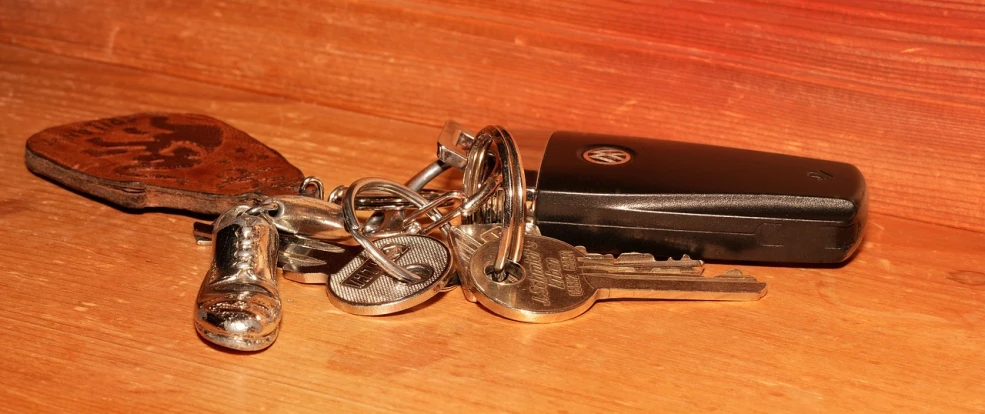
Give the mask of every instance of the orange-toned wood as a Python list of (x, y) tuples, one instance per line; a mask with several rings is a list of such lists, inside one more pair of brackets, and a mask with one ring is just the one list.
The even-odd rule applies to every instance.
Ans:
[(856, 2), (840, 0), (813, 2), (698, 1), (624, 2), (522, 2), (405, 1), (257, 2), (253, 1), (137, 3), (113, 0), (81, 2), (17, 1), (0, 5), (0, 41), (45, 51), (123, 65), (432, 126), (452, 117), (469, 125), (503, 124), (638, 135), (707, 142), (846, 161), (858, 165), (870, 180), (874, 212), (980, 231), (985, 230), (985, 145), (982, 108), (985, 103), (985, 6), (963, 2)]
[[(985, 410), (985, 225), (982, 210), (981, 72), (979, 9), (965, 3), (826, 3), (676, 2), (658, 7), (618, 3), (578, 2), (552, 6), (396, 3), (266, 4), (129, 3), (15, 2), (0, 3), (0, 38), (17, 46), (0, 46), (0, 229), (0, 286), (3, 290), (0, 401), (11, 411), (508, 411), (895, 411), (969, 412)], [(321, 288), (284, 282), (285, 318), (281, 337), (271, 349), (254, 355), (223, 353), (198, 339), (190, 321), (194, 296), (210, 262), (210, 250), (193, 244), (190, 217), (121, 211), (32, 176), (23, 165), (25, 139), (52, 125), (142, 111), (199, 112), (222, 119), (279, 151), (303, 171), (339, 185), (367, 175), (404, 179), (432, 159), (439, 124), (449, 116), (476, 126), (498, 121), (513, 126), (564, 127), (712, 142), (848, 161), (861, 166), (872, 188), (872, 213), (864, 245), (853, 261), (841, 268), (740, 267), (770, 284), (770, 294), (756, 303), (606, 302), (574, 321), (540, 327), (498, 319), (453, 291), (412, 312), (381, 318), (355, 317), (333, 309)], [(452, 175), (437, 184), (450, 188), (457, 183)], [(709, 274), (730, 268), (709, 264)]]

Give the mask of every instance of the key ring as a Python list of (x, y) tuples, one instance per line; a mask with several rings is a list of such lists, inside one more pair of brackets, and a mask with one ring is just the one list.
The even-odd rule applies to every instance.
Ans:
[(496, 258), (488, 274), (496, 281), (504, 281), (508, 276), (506, 271), (508, 265), (517, 265), (521, 257), (524, 238), (526, 209), (525, 200), (526, 185), (520, 157), (513, 138), (502, 126), (487, 126), (478, 133), (468, 154), (463, 180), (464, 193), (470, 197), (481, 191), (483, 184), (479, 182), (486, 160), (487, 152), (491, 146), (496, 145), (496, 153), (499, 163), (499, 172), (502, 176), (503, 201), (501, 212), (501, 225), (503, 229)]
[[(419, 208), (423, 208), (428, 205), (428, 201), (422, 196), (410, 189), (393, 181), (377, 178), (363, 178), (355, 182), (346, 189), (342, 205), (343, 221), (346, 229), (357, 242), (363, 247), (365, 252), (388, 274), (400, 280), (411, 282), (419, 281), (421, 277), (394, 263), (389, 259), (385, 253), (374, 245), (370, 239), (362, 233), (361, 226), (355, 213), (355, 203), (357, 194), (362, 191), (381, 191), (393, 194), (408, 200)], [(436, 222), (441, 219), (441, 214), (436, 210), (430, 210), (427, 215)], [(449, 225), (444, 223), (441, 230), (447, 232)]]
[(457, 217), (470, 215), (492, 196), (499, 189), (502, 182), (502, 176), (497, 174), (490, 174), (482, 184), (478, 192), (470, 196), (465, 196), (464, 192), (456, 191), (450, 191), (434, 199), (426, 206), (419, 209), (405, 218), (402, 224), (402, 229), (407, 229), (420, 218), (434, 210), (445, 205), (448, 202), (455, 200), (460, 201), (459, 206), (446, 213), (438, 220), (421, 229), (420, 233), (425, 234), (449, 222)]
[(324, 199), (324, 184), (318, 177), (310, 176), (304, 179), (299, 189), (299, 194), (304, 195), (308, 195), (320, 199)]

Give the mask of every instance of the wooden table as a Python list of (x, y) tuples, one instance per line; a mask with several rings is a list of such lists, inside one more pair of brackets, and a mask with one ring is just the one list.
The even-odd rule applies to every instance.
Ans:
[[(13, 1), (0, 4), (0, 214), (2, 281), (0, 402), (9, 411), (351, 412), (356, 411), (674, 411), (893, 411), (953, 412), (985, 410), (985, 23), (985, 7), (974, 2), (756, 0), (620, 2), (433, 1), (226, 2)], [(370, 175), (403, 180), (432, 159), (439, 126), (448, 118), (475, 127), (497, 123), (513, 128), (569, 129), (709, 143), (851, 162), (863, 170), (870, 188), (871, 212), (865, 240), (855, 259), (841, 268), (740, 267), (769, 283), (770, 294), (755, 303), (607, 302), (572, 321), (545, 326), (516, 323), (494, 316), (452, 291), (413, 311), (385, 317), (356, 317), (332, 308), (321, 287), (282, 282), (285, 317), (279, 341), (266, 352), (233, 354), (209, 346), (197, 337), (191, 322), (194, 296), (210, 262), (210, 249), (194, 245), (189, 231), (194, 218), (160, 212), (133, 213), (78, 195), (29, 173), (23, 165), (24, 140), (33, 133), (57, 124), (142, 111), (201, 112), (225, 120), (278, 150), (304, 171), (337, 185)], [(436, 185), (454, 189), (459, 178), (451, 174)], [(713, 263), (709, 274), (731, 267)]]

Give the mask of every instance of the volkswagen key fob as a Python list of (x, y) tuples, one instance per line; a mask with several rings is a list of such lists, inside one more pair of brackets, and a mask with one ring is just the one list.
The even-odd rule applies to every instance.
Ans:
[[(521, 148), (524, 166), (528, 171), (528, 199), (533, 219), (543, 235), (585, 247), (592, 253), (644, 252), (660, 257), (677, 257), (686, 254), (709, 261), (791, 264), (831, 264), (846, 261), (860, 245), (868, 211), (865, 179), (855, 166), (845, 163), (750, 150), (655, 139), (559, 131), (547, 134), (517, 132), (511, 134)], [(470, 143), (470, 132), (450, 122), (439, 140), (439, 157), (442, 147), (458, 146), (457, 152), (464, 155)], [(526, 150), (539, 144), (544, 150)]]

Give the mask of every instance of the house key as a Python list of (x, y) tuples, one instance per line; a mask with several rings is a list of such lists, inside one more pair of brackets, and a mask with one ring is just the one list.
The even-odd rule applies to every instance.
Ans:
[(573, 318), (587, 311), (597, 300), (626, 298), (634, 299), (709, 300), (745, 301), (757, 300), (766, 294), (766, 284), (735, 270), (712, 278), (686, 273), (667, 275), (641, 269), (640, 256), (631, 254), (627, 263), (619, 257), (589, 254), (585, 250), (548, 237), (529, 234), (525, 237), (522, 259), (506, 270), (510, 277), (499, 283), (490, 276), (492, 264), (497, 252), (497, 242), (486, 243), (477, 249), (462, 277), (470, 279), (467, 284), (480, 304), (503, 317), (524, 322), (543, 323), (557, 322)]

